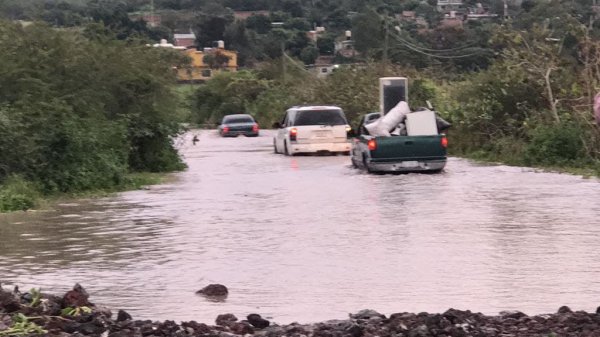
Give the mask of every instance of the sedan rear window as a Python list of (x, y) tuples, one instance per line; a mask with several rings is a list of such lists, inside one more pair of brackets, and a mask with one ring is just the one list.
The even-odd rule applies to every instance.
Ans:
[(342, 111), (338, 109), (332, 109), (328, 110), (310, 110), (298, 111), (293, 125), (299, 126), (306, 125), (343, 125), (347, 124), (347, 122)]
[(224, 125), (225, 123), (229, 124), (246, 123), (253, 123), (254, 121), (252, 117), (248, 116), (238, 116), (232, 117), (234, 116), (230, 117), (225, 117), (223, 121)]

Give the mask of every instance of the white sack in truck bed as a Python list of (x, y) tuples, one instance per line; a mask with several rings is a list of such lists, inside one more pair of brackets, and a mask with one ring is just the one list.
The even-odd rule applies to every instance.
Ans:
[(405, 101), (401, 101), (385, 115), (374, 122), (366, 125), (365, 126), (371, 136), (390, 136), (390, 132), (396, 128), (401, 122), (405, 120), (406, 116), (410, 114), (410, 109), (408, 105)]
[(438, 135), (438, 130), (436, 120), (435, 112), (430, 110), (423, 110), (408, 114), (405, 121), (407, 133), (408, 136), (415, 136), (434, 135)]

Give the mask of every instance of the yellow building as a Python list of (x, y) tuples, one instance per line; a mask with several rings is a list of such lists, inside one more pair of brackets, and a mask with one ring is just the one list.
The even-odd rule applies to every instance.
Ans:
[(237, 52), (228, 50), (226, 50), (221, 46), (214, 48), (205, 48), (202, 52), (192, 48), (181, 51), (191, 58), (191, 68), (177, 70), (177, 76), (180, 81), (201, 82), (209, 79), (217, 73), (227, 71), (233, 72), (237, 71)]

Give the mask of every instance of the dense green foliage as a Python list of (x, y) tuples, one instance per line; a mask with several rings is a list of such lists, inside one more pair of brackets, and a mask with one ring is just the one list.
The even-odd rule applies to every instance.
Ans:
[[(592, 0), (525, 0), (518, 6), (508, 0), (510, 19), (503, 18), (503, 2), (467, 0), (463, 2), (472, 9), (479, 2), (500, 17), (483, 21), (466, 21), (460, 25), (444, 24), (444, 16), (436, 9), (436, 1), (390, 0), (154, 0), (154, 12), (161, 15), (163, 25), (150, 28), (140, 17), (151, 12), (149, 0), (5, 0), (0, 3), (0, 19), (47, 22), (26, 27), (4, 21), (0, 26), (0, 160), (0, 210), (28, 208), (39, 193), (70, 192), (132, 184), (125, 174), (134, 171), (168, 171), (183, 167), (172, 143), (182, 112), (191, 123), (217, 123), (225, 113), (252, 113), (265, 128), (281, 118), (286, 108), (298, 104), (334, 104), (342, 107), (353, 124), (365, 113), (378, 110), (378, 76), (409, 76), (409, 104), (414, 108), (426, 105), (427, 99), (454, 125), (449, 134), (452, 153), (521, 165), (590, 167), (600, 172), (600, 132), (592, 117), (592, 99), (600, 89), (600, 21), (595, 17)], [(171, 68), (185, 62), (176, 53), (148, 48), (143, 44), (192, 30), (198, 36), (197, 47), (210, 46), (214, 40), (224, 40), (226, 48), (236, 50), (242, 71), (220, 74), (201, 86), (173, 88), (174, 76)], [(304, 67), (317, 62), (319, 56), (331, 56), (340, 66), (332, 75), (322, 78)], [(335, 50), (350, 30), (357, 55), (345, 56)], [(235, 18), (234, 11), (267, 11), (240, 21)], [(413, 11), (422, 21), (396, 19), (401, 11)], [(306, 32), (321, 26), (326, 28), (313, 42)], [(217, 70), (226, 60), (208, 57), (205, 61)]]
[(417, 106), (426, 106), (426, 100), (433, 99), (434, 91), (427, 80), (418, 78), (418, 73), (404, 68), (374, 64), (354, 67), (344, 67), (336, 71), (325, 80), (316, 77), (314, 73), (304, 70), (298, 62), (288, 61), (285, 80), (283, 76), (281, 64), (270, 64), (253, 71), (242, 71), (235, 73), (222, 73), (198, 88), (195, 97), (196, 104), (193, 110), (193, 120), (197, 123), (216, 123), (226, 114), (239, 113), (251, 113), (262, 126), (270, 127), (272, 123), (281, 119), (286, 109), (293, 105), (308, 104), (332, 104), (342, 107), (351, 123), (356, 123), (364, 113), (378, 110), (379, 100), (377, 89), (378, 78), (382, 76), (391, 76), (398, 73), (411, 74), (411, 100)]
[(31, 183), (43, 194), (86, 191), (92, 189), (108, 189), (127, 183), (126, 174), (131, 171), (168, 171), (183, 168), (173, 144), (173, 137), (179, 133), (178, 122), (172, 111), (177, 102), (171, 88), (175, 80), (171, 66), (182, 61), (178, 54), (114, 40), (89, 40), (79, 33), (53, 30), (44, 25), (32, 25), (25, 27), (3, 21), (0, 26), (0, 152), (2, 156), (0, 163), (0, 184), (6, 183), (0, 203), (2, 208), (24, 208), (25, 194), (20, 192), (7, 198), (9, 187), (15, 185), (8, 178), (17, 175)]

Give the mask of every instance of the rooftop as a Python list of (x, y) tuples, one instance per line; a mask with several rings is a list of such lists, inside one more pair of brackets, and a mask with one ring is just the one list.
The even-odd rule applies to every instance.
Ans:
[(194, 33), (187, 33), (185, 34), (174, 34), (174, 38), (177, 39), (195, 39), (196, 37)]

